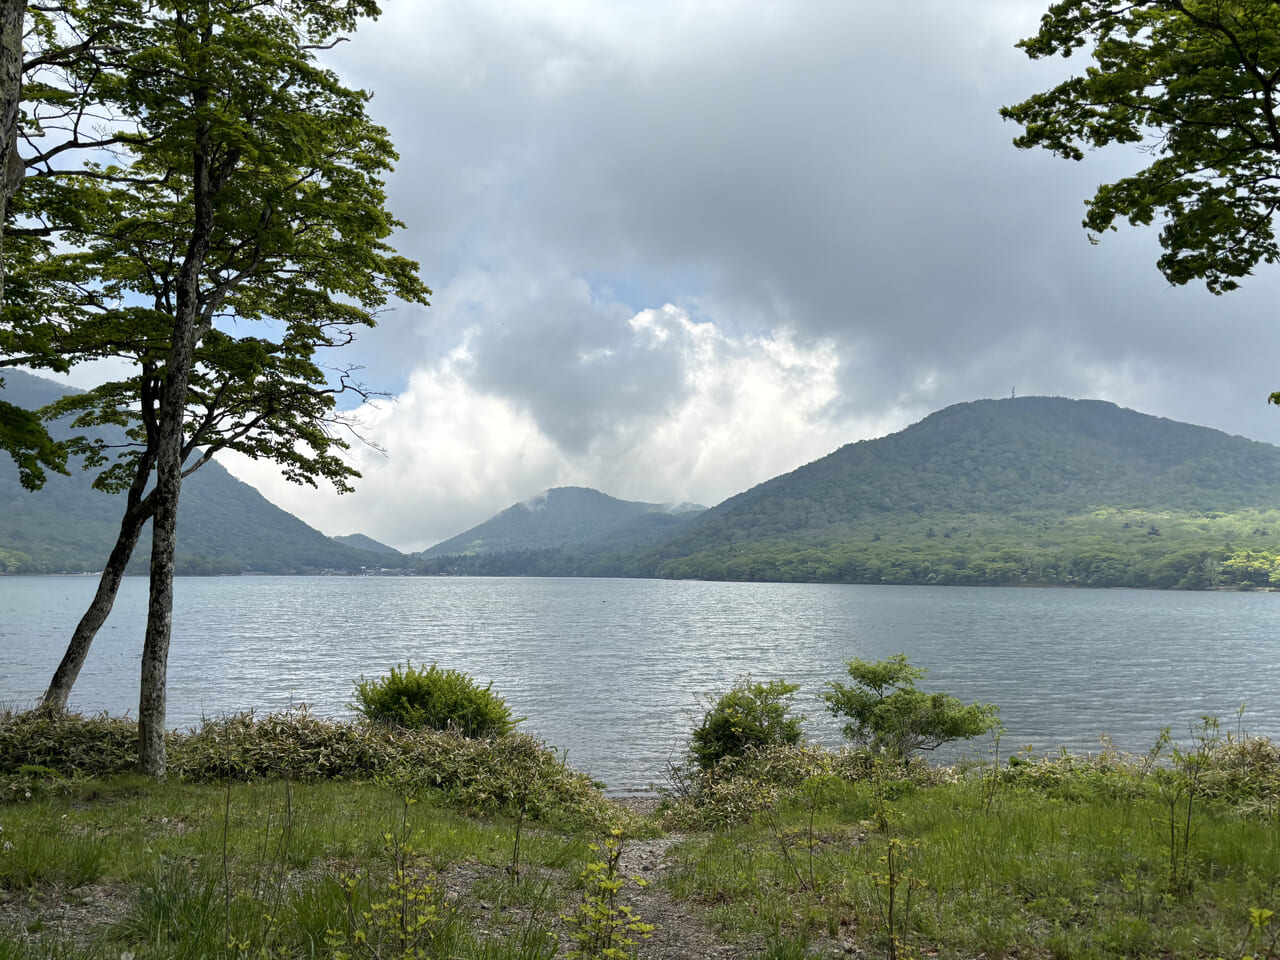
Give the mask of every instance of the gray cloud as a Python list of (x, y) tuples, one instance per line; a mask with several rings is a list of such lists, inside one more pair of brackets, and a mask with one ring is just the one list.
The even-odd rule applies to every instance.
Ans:
[[(580, 482), (644, 499), (719, 499), (850, 440), (900, 426), (948, 403), (1009, 392), (1098, 396), (1149, 412), (1280, 442), (1280, 418), (1263, 401), (1279, 383), (1280, 328), (1269, 322), (1280, 276), (1265, 274), (1228, 298), (1167, 286), (1152, 266), (1159, 250), (1152, 230), (1122, 230), (1092, 247), (1079, 225), (1086, 196), (1142, 159), (1104, 152), (1077, 164), (1014, 149), (997, 109), (1056, 81), (1081, 64), (1028, 61), (1012, 44), (1034, 30), (1045, 0), (932, 0), (905, 8), (892, 0), (709, 3), (478, 2), (397, 5), (332, 55), (344, 78), (375, 90), (374, 114), (390, 127), (403, 159), (389, 185), (392, 207), (409, 226), (399, 242), (437, 292), (432, 309), (391, 314), (348, 355), (404, 399), (377, 420), (395, 459), (395, 444), (447, 434), (453, 461), (419, 461), (401, 481), (440, 522), (423, 520), (415, 540), (452, 535), (463, 511), (495, 510), (555, 481)], [(333, 506), (288, 501), (315, 523)], [(371, 477), (397, 473), (370, 461)], [(450, 430), (468, 422), (472, 441)], [(775, 407), (800, 411), (784, 421)]]
[(686, 391), (681, 360), (673, 345), (651, 337), (638, 337), (630, 324), (632, 312), (620, 304), (595, 300), (585, 282), (555, 278), (523, 285), (514, 297), (508, 289), (485, 301), (485, 325), (474, 332), (469, 372), (472, 384), (479, 390), (505, 396), (533, 415), (548, 437), (570, 453), (582, 453), (600, 434), (608, 434), (631, 420), (659, 415), (681, 402)]

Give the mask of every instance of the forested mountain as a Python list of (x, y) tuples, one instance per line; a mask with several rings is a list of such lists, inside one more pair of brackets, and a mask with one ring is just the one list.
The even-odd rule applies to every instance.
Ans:
[(1142, 509), (1232, 510), (1265, 504), (1280, 506), (1280, 448), (1203, 428), (1135, 413), (1104, 402), (1035, 398), (978, 401), (949, 407), (900, 432), (878, 439), (850, 444), (821, 459), (741, 493), (720, 504), (672, 549), (785, 535), (849, 536), (889, 518), (896, 527), (905, 515), (1015, 512), (1026, 515), (1074, 513), (1103, 506)]
[(1265, 585), (1280, 577), (1280, 448), (1207, 429), (1144, 415), (1105, 402), (1035, 397), (965, 403), (946, 408), (894, 435), (844, 446), (828, 456), (731, 498), (645, 547), (588, 542), (571, 549), (513, 551), (469, 563), (466, 572), (650, 576), (685, 578), (900, 583), (992, 584), (1019, 583), (1185, 587)]
[(636, 545), (654, 540), (654, 531), (665, 534), (674, 526), (679, 526), (705, 508), (693, 504), (669, 505), (621, 500), (592, 489), (579, 487), (551, 488), (526, 501), (512, 506), (484, 522), (423, 552), (420, 556), (427, 559), (451, 555), (496, 553), (514, 551), (537, 551), (574, 546), (599, 541)]
[(371, 553), (389, 555), (398, 558), (402, 556), (398, 550), (363, 534), (338, 535), (330, 538), (337, 542), (351, 548)]
[[(826, 457), (732, 497), (711, 510), (624, 501), (584, 488), (554, 488), (422, 553), (407, 558), (361, 535), (330, 539), (274, 506), (213, 462), (185, 482), (179, 532), (184, 572), (305, 572), (394, 566), (429, 574), (625, 576), (881, 583), (1044, 584), (1201, 588), (1280, 585), (1280, 448), (1204, 428), (1153, 417), (1102, 402), (1035, 397), (963, 403), (944, 409), (891, 436), (846, 445)], [(119, 521), (118, 499), (89, 489), (90, 474), (51, 475), (43, 491), (23, 491), (11, 462), (0, 460), (0, 572), (68, 572), (100, 568)], [(61, 386), (7, 370), (9, 401), (35, 407), (55, 398)], [(134, 568), (145, 569), (145, 538)]]
[(1032, 397), (965, 403), (946, 408), (894, 435), (853, 444), (723, 502), (650, 555), (657, 576), (955, 583), (1029, 582), (1187, 586), (1208, 585), (1242, 549), (1276, 551), (1280, 536), (1280, 448), (1204, 428), (1141, 414), (1101, 401)]
[[(310, 572), (326, 569), (351, 570), (388, 565), (386, 555), (352, 548), (328, 537), (270, 503), (252, 487), (236, 479), (215, 461), (208, 463), (184, 482), (178, 525), (179, 573)], [(56, 573), (100, 570), (115, 538), (123, 509), (123, 495), (110, 495), (91, 489), (92, 474), (73, 466), (69, 477), (51, 473), (40, 491), (25, 491), (18, 482), (17, 470), (7, 456), (0, 456), (0, 573)], [(4, 370), (5, 387), (0, 398), (29, 409), (39, 408), (67, 391), (62, 385), (15, 370)], [(145, 573), (148, 555), (148, 532), (144, 532), (130, 570)], [(56, 423), (50, 428), (55, 437), (67, 435), (66, 427)]]

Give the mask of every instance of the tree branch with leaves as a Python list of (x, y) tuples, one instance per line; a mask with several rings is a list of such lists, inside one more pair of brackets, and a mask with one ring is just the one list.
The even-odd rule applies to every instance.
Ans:
[(1086, 151), (1116, 144), (1137, 145), (1154, 158), (1145, 168), (1100, 188), (1086, 204), (1085, 227), (1093, 239), (1125, 220), (1134, 225), (1160, 224), (1158, 269), (1173, 285), (1202, 280), (1214, 294), (1232, 290), (1261, 263), (1274, 264), (1280, 257), (1273, 221), (1280, 206), (1280, 6), (1272, 0), (1066, 0), (1050, 5), (1037, 34), (1017, 44), (1032, 58), (1085, 56), (1091, 61), (1085, 69), (1056, 86), (1000, 111), (1024, 129), (1013, 143), (1022, 148), (1041, 147), (1067, 159), (1082, 160)]

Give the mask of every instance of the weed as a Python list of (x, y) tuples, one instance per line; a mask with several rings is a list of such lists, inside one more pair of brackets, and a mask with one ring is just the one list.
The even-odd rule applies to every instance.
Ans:
[(343, 876), (338, 882), (345, 904), (343, 924), (326, 930), (325, 944), (331, 949), (334, 960), (350, 960), (360, 956), (374, 957), (392, 956), (410, 959), (428, 956), (428, 947), (451, 926), (453, 916), (431, 885), (414, 874), (414, 867), (417, 853), (411, 841), (406, 802), (405, 812), (400, 827), (383, 833), (384, 849), (391, 863), (390, 878), (384, 887), (378, 887), (365, 875), (357, 872)]
[[(618, 869), (624, 846), (621, 830), (614, 828), (604, 842), (604, 847), (592, 843), (590, 849), (603, 857), (588, 863), (581, 876), (584, 884), (583, 898), (574, 913), (561, 918), (573, 928), (570, 935), (576, 946), (567, 953), (568, 960), (621, 960), (640, 940), (647, 939), (654, 929), (653, 925), (643, 922), (630, 907), (620, 902), (619, 894), (628, 881)], [(640, 878), (631, 878), (636, 885), (643, 886), (647, 882)]]
[[(766, 803), (763, 808), (765, 820), (795, 881), (798, 890), (817, 893), (822, 885), (815, 868), (815, 853), (820, 844), (815, 829), (815, 818), (828, 787), (834, 782), (840, 782), (835, 776), (827, 774), (808, 778), (799, 789), (800, 806), (803, 812), (803, 827), (798, 831), (788, 831), (781, 825), (775, 802)], [(805, 850), (804, 870), (791, 850), (796, 844), (792, 837), (798, 837), (799, 845)]]
[(1164, 803), (1165, 815), (1157, 821), (1164, 827), (1168, 857), (1167, 885), (1172, 894), (1186, 894), (1192, 885), (1192, 841), (1196, 825), (1197, 804), (1202, 798), (1202, 780), (1212, 765), (1214, 756), (1222, 742), (1217, 718), (1205, 716), (1199, 726), (1192, 729), (1192, 746), (1184, 748), (1171, 740), (1168, 726), (1162, 730), (1156, 746), (1165, 745), (1169, 748), (1173, 762), (1173, 768), (1158, 770), (1155, 780)]
[[(983, 798), (982, 807), (984, 814), (990, 815), (995, 807), (996, 802), (1003, 779), (1001, 775), (1000, 754), (1000, 746), (1004, 731), (1004, 724), (997, 723), (992, 731), (993, 735), (990, 751), (990, 760), (985, 766), (981, 781), (983, 789), (982, 794)], [(1031, 753), (1031, 747), (1027, 746), (1026, 753)]]
[(1238, 947), (1233, 956), (1239, 960), (1273, 960), (1280, 955), (1280, 923), (1274, 923), (1275, 913), (1268, 908), (1254, 907), (1249, 909), (1245, 931)]
[(880, 870), (872, 874), (878, 890), (882, 927), (887, 939), (887, 960), (897, 960), (911, 956), (908, 943), (914, 894), (924, 886), (912, 869), (911, 856), (919, 846), (917, 842), (905, 842), (899, 838), (891, 837), (886, 840), (885, 855), (879, 858)]

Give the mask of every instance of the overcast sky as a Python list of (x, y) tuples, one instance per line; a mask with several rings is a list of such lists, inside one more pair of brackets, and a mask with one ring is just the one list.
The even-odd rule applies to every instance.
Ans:
[(1279, 267), (1225, 297), (1168, 285), (1155, 269), (1156, 232), (1126, 228), (1093, 247), (1080, 225), (1085, 197), (1142, 161), (1140, 154), (1105, 151), (1078, 163), (1016, 150), (998, 110), (1083, 68), (1083, 61), (1030, 62), (1013, 44), (1034, 31), (1048, 0), (608, 0), (385, 0), (385, 14), (328, 57), (347, 83), (373, 91), (372, 115), (389, 128), (402, 158), (389, 184), (390, 207), (407, 225), (396, 241), (434, 291), (431, 308), (401, 306), (332, 361), (362, 364), (364, 381), (392, 397), (357, 413), (371, 445), (351, 452), (364, 476), (355, 495), (293, 487), (265, 463), (223, 461), (272, 500), (328, 534), (364, 533), (404, 550), (423, 549), (553, 485), (586, 485), (629, 500), (716, 502), (851, 442), (895, 431), (948, 404), (988, 397), (1041, 394), (1106, 399), (1137, 410), (1280, 443), (1280, 410), (1264, 401), (1280, 384)]

